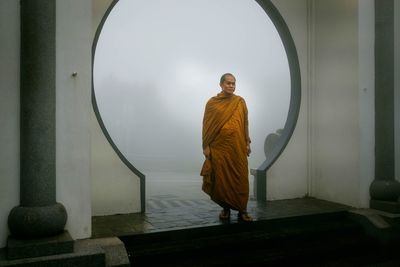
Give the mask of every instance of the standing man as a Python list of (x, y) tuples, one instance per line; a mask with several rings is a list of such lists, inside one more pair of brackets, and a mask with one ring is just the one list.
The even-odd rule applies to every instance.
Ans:
[(209, 100), (206, 105), (203, 121), (202, 139), (203, 143), (203, 153), (206, 158), (201, 171), (203, 178), (203, 191), (209, 195), (213, 201), (220, 205), (223, 209), (218, 217), (222, 220), (226, 220), (230, 218), (230, 213), (231, 209), (238, 211), (238, 220), (249, 222), (253, 220), (247, 213), (247, 205), (249, 194), (248, 169), (248, 162), (247, 158), (251, 152), (248, 125), (248, 115), (245, 100), (241, 97), (234, 94), (236, 86), (236, 79), (232, 74), (227, 73), (221, 76), (220, 82), (221, 92)]

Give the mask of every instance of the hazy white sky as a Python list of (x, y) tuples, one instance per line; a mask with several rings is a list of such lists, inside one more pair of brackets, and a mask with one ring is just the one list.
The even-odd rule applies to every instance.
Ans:
[(203, 159), (201, 145), (201, 131), (204, 106), (208, 99), (220, 92), (219, 79), (224, 72), (231, 72), (237, 77), (236, 94), (245, 98), (249, 111), (250, 132), (253, 152), (250, 158), (250, 168), (257, 168), (264, 160), (263, 144), (266, 136), (284, 126), (289, 108), (290, 88), (289, 66), (282, 42), (270, 19), (258, 4), (253, 0), (234, 1), (230, 0), (120, 0), (110, 14), (104, 26), (97, 44), (94, 66), (94, 87), (99, 110), (106, 127), (117, 146), (132, 164), (141, 171), (200, 171)]

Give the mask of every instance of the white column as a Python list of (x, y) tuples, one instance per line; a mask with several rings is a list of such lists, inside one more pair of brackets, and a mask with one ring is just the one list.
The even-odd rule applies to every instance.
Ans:
[(375, 105), (374, 101), (375, 87), (375, 60), (374, 53), (375, 23), (374, 0), (359, 0), (359, 82), (359, 96), (360, 136), (360, 207), (368, 207), (370, 198), (369, 187), (374, 178), (374, 170), (375, 158), (374, 154), (375, 132)]

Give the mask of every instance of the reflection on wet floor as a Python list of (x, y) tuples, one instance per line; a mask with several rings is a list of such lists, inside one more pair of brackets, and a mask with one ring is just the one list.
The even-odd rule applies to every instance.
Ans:
[(155, 198), (149, 199), (146, 203), (147, 210), (151, 212), (155, 212), (158, 210), (183, 207), (183, 208), (201, 206), (208, 205), (210, 201), (203, 199), (195, 199), (187, 200), (176, 198), (176, 197), (172, 195), (168, 195), (166, 196), (159, 196), (159, 198)]
[[(121, 236), (153, 232), (177, 230), (178, 229), (203, 227), (217, 225), (230, 224), (234, 224), (238, 223), (236, 212), (232, 212), (230, 221), (226, 222), (222, 222), (217, 218), (221, 208), (209, 199), (183, 199), (169, 195), (161, 196), (149, 199), (147, 205), (147, 209), (145, 213), (137, 213), (106, 216), (95, 216), (92, 220), (92, 237), (96, 238), (100, 237)], [(347, 206), (326, 201), (310, 198), (297, 199), (261, 202), (250, 200), (248, 206), (248, 210), (255, 220), (267, 220), (300, 216), (327, 213), (335, 212), (352, 209)]]
[[(147, 204), (150, 209), (153, 202), (153, 200), (170, 200), (174, 199), (185, 200), (207, 200), (209, 197), (202, 190), (202, 178), (199, 174), (199, 171), (195, 172), (183, 171), (179, 172), (167, 171), (160, 172), (150, 171), (145, 171), (146, 179), (146, 192)], [(253, 176), (249, 174), (249, 179), (250, 197), (253, 193)]]

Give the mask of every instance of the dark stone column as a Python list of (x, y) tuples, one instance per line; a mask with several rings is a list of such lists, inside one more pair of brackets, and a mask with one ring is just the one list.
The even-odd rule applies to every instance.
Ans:
[(370, 187), (371, 202), (370, 203), (371, 208), (392, 212), (400, 213), (400, 206), (398, 200), (400, 193), (400, 183), (395, 180), (394, 173), (394, 88), (394, 0), (388, 0), (383, 1), (375, 0), (375, 178)]
[(20, 206), (13, 208), (8, 219), (8, 224), (12, 236), (20, 238), (45, 237), (63, 232), (67, 218), (67, 214), (63, 205), (56, 202), (55, 138), (55, 53), (56, 0), (21, 0), (21, 7), (21, 119), (21, 135), (20, 144), (21, 162), (20, 185)]

